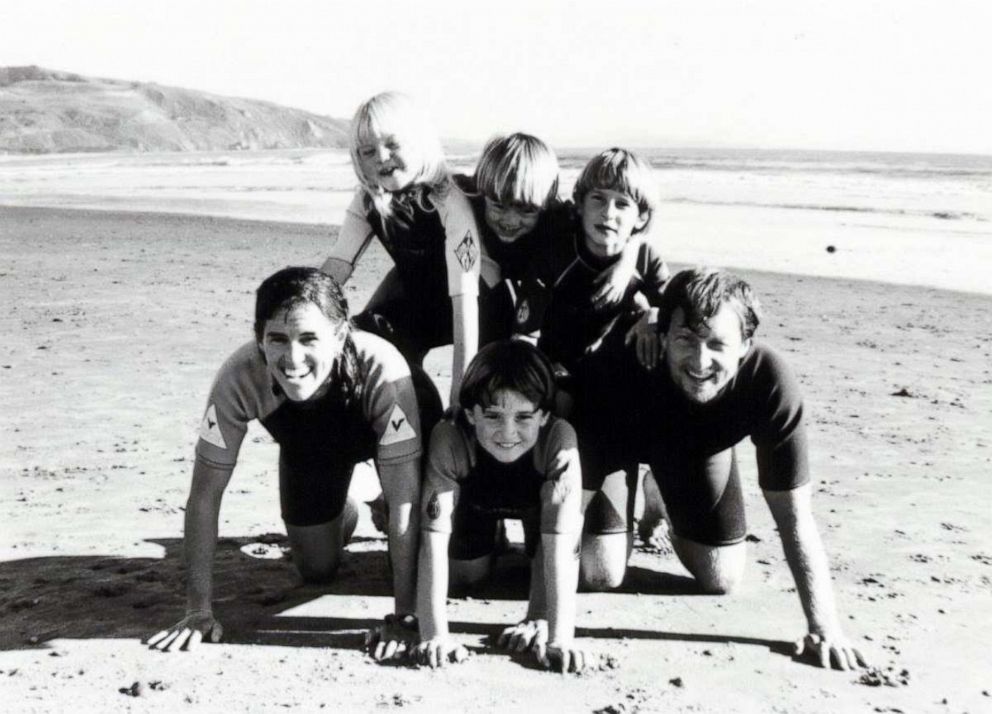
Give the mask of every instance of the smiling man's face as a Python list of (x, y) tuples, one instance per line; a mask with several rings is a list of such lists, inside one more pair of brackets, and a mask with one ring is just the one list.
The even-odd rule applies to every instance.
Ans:
[(751, 345), (751, 340), (743, 338), (741, 321), (737, 313), (729, 303), (724, 303), (710, 319), (697, 326), (695, 330), (686, 325), (683, 308), (677, 308), (673, 311), (667, 332), (662, 337), (666, 366), (673, 381), (688, 399), (699, 404), (706, 404), (716, 399), (737, 373), (741, 361)]

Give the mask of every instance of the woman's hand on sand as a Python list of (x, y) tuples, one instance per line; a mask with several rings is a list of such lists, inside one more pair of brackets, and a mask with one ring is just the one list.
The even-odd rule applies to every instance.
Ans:
[(563, 645), (551, 643), (536, 646), (534, 650), (537, 660), (541, 666), (554, 671), (564, 673), (569, 672), (578, 673), (592, 668), (598, 664), (598, 658), (592, 653), (579, 647), (574, 643)]
[(523, 620), (515, 625), (505, 628), (497, 639), (497, 646), (512, 652), (522, 652), (546, 645), (548, 640), (548, 622), (544, 619)]
[(385, 617), (384, 622), (366, 633), (365, 641), (367, 649), (376, 661), (399, 659), (409, 654), (419, 640), (419, 628), (417, 618), (413, 615), (398, 615), (390, 614)]
[(816, 633), (810, 633), (795, 643), (795, 656), (810, 658), (822, 668), (832, 668), (846, 671), (868, 666), (866, 659), (859, 650), (852, 646), (843, 634), (839, 633), (827, 636)]
[(469, 653), (464, 646), (452, 640), (449, 635), (443, 635), (418, 643), (413, 650), (413, 658), (418, 664), (434, 668), (442, 667), (445, 663), (460, 663), (468, 659)]
[(221, 640), (223, 633), (223, 629), (219, 621), (214, 618), (212, 611), (208, 610), (189, 610), (181, 620), (169, 628), (161, 631), (149, 638), (147, 643), (150, 648), (166, 652), (189, 651), (195, 649), (205, 637), (211, 642), (215, 643)]

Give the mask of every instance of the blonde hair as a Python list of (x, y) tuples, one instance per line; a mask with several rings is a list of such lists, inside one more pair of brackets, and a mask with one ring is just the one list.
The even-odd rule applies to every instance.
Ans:
[(501, 204), (527, 204), (543, 209), (557, 197), (559, 165), (554, 151), (537, 137), (522, 133), (514, 133), (507, 136), (500, 136), (490, 139), (485, 146), (475, 171), (476, 188), (481, 194)]
[(448, 172), (441, 144), (427, 114), (406, 94), (391, 91), (378, 94), (363, 102), (357, 109), (350, 126), (350, 151), (353, 167), (358, 179), (382, 217), (387, 218), (390, 213), (390, 195), (362, 171), (358, 148), (374, 135), (397, 134), (406, 142), (414, 146), (422, 158), (422, 164), (415, 173), (411, 184), (424, 187), (425, 191), (419, 194), (418, 198), (423, 208), (429, 208), (424, 201), (424, 193), (431, 191), (443, 193), (448, 186)]
[(659, 206), (658, 191), (653, 169), (646, 161), (631, 151), (615, 147), (602, 152), (590, 160), (583, 169), (573, 189), (573, 201), (577, 210), (581, 210), (582, 204), (587, 193), (594, 189), (607, 189), (621, 192), (632, 197), (637, 204), (640, 214), (647, 214), (648, 218), (644, 225), (634, 233), (645, 232), (649, 229), (654, 215)]

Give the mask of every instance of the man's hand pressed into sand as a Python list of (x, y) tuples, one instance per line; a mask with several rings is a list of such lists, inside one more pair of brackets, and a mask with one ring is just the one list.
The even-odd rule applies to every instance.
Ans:
[(795, 656), (800, 657), (810, 657), (823, 668), (833, 668), (846, 671), (868, 666), (865, 657), (840, 633), (827, 637), (814, 633), (810, 633), (795, 643)]
[(223, 629), (219, 621), (215, 619), (210, 610), (191, 610), (181, 620), (169, 628), (161, 631), (152, 636), (147, 642), (150, 648), (167, 652), (190, 651), (196, 648), (205, 637), (213, 643), (219, 642), (223, 634)]

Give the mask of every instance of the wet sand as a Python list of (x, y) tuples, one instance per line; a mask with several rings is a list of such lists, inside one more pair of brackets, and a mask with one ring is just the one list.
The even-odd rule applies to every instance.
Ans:
[[(980, 712), (992, 708), (988, 624), (992, 619), (992, 497), (987, 482), (992, 456), (992, 297), (933, 289), (745, 271), (767, 308), (759, 336), (786, 354), (803, 383), (810, 417), (814, 507), (831, 559), (838, 603), (849, 637), (868, 653), (877, 669), (868, 674), (824, 671), (792, 658), (787, 647), (805, 625), (773, 525), (757, 488), (750, 446), (740, 446), (749, 518), (749, 571), (743, 590), (729, 597), (700, 596), (675, 559), (639, 544), (623, 591), (579, 596), (578, 634), (590, 648), (610, 657), (601, 670), (578, 677), (560, 677), (482, 645), (488, 636), (524, 615), (525, 565), (513, 557), (499, 568), (500, 583), (473, 599), (452, 600), (453, 630), (475, 652), (469, 663), (438, 672), (374, 664), (360, 649), (361, 632), (389, 608), (385, 545), (365, 516), (336, 585), (303, 588), (283, 552), (274, 445), (261, 428), (250, 432), (222, 508), (216, 594), (226, 642), (180, 656), (149, 652), (139, 641), (182, 615), (181, 532), (196, 429), (212, 377), (223, 359), (249, 336), (253, 291), (261, 279), (285, 264), (320, 264), (334, 236), (332, 227), (212, 218), (31, 208), (0, 208), (0, 326), (0, 486), (0, 690), (6, 711), (211, 710), (384, 711), (528, 711), (673, 712), (776, 711)], [(389, 260), (374, 248), (346, 290), (353, 308), (361, 308)], [(446, 393), (448, 351), (430, 357), (427, 367)], [(355, 479), (358, 496), (375, 495), (374, 475), (366, 468)]]

